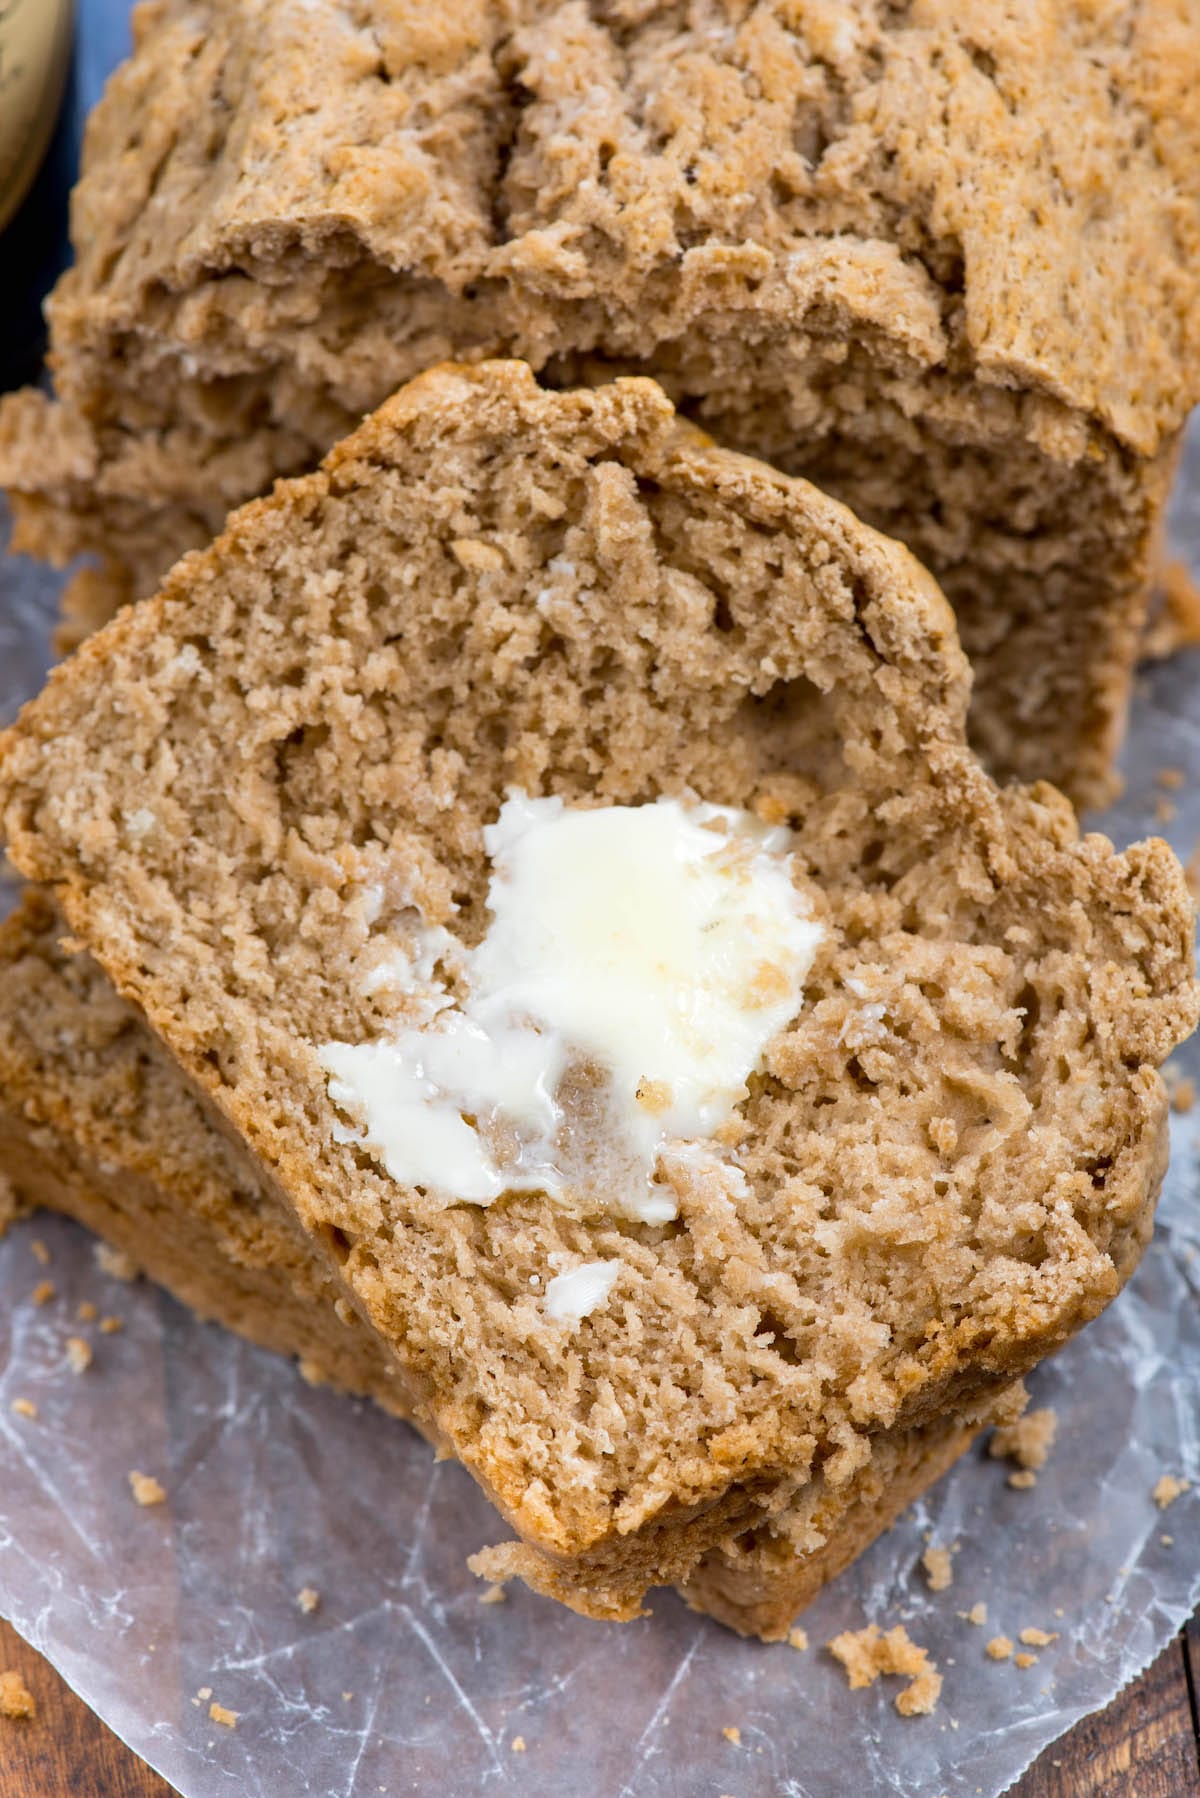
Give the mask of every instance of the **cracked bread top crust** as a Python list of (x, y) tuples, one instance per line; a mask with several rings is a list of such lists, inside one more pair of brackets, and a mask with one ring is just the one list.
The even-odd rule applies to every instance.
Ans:
[[(344, 330), (324, 343), (331, 397), (353, 413), (378, 398), (370, 370), (378, 352), (366, 261), (421, 282), (434, 280), (466, 308), (494, 297), (505, 313), (498, 331), (483, 305), (479, 339), (540, 361), (567, 348), (641, 357), (649, 342), (678, 338), (703, 314), (853, 313), (885, 356), (971, 371), (982, 384), (1043, 394), (1101, 423), (1131, 449), (1150, 456), (1180, 426), (1195, 388), (1183, 372), (1200, 364), (1200, 123), (1191, 102), (1200, 61), (1200, 31), (1187, 0), (1086, 7), (965, 0), (894, 3), (595, 0), (481, 0), (433, 11), (396, 0), (281, 8), (266, 0), (152, 0), (136, 11), (136, 50), (92, 119), (74, 221), (80, 256), (52, 303), (59, 379), (83, 401), (113, 368), (86, 369), (88, 345), (128, 331), (127, 358), (154, 357), (156, 335), (204, 354), (239, 310), (246, 344), (309, 319), (331, 280), (344, 295)], [(441, 354), (470, 341), (451, 311)]]
[[(1160, 841), (1117, 855), (1050, 788), (997, 790), (963, 745), (967, 671), (942, 597), (909, 555), (805, 484), (707, 444), (645, 379), (551, 395), (517, 363), (437, 369), (401, 391), (311, 475), (242, 510), (216, 545), (181, 562), (160, 593), (87, 642), (0, 742), (0, 799), (12, 859), (28, 877), (52, 883), (72, 928), (152, 1024), (329, 1255), (355, 1300), (406, 1365), (418, 1405), (536, 1548), (627, 1587), (675, 1575), (672, 1545), (701, 1514), (779, 1507), (814, 1464), (835, 1485), (865, 1463), (872, 1431), (922, 1422), (1028, 1366), (1101, 1308), (1138, 1256), (1162, 1168), (1166, 1100), (1155, 1067), (1195, 1022), (1190, 903), (1179, 865)], [(679, 1179), (677, 1223), (652, 1227), (578, 1215), (534, 1194), (439, 1210), (338, 1141), (314, 1044), (386, 1029), (387, 997), (358, 990), (375, 939), (420, 911), (474, 942), (485, 927), (482, 831), (512, 783), (579, 803), (637, 802), (684, 790), (788, 819), (829, 925), (800, 1016), (774, 1043), (744, 1105), (743, 1193), (699, 1173)], [(557, 1258), (621, 1260), (611, 1302), (572, 1333), (548, 1323), (529, 1283)], [(375, 921), (366, 888), (381, 881), (389, 897)]]

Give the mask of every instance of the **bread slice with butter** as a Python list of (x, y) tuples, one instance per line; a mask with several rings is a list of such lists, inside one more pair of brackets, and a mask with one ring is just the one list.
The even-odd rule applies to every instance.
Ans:
[[(340, 1295), (327, 1258), (234, 1155), (171, 1056), (89, 956), (63, 949), (64, 922), (43, 893), (28, 887), (15, 913), (0, 926), (0, 1164), (17, 1200), (72, 1215), (198, 1313), (273, 1351), (296, 1357), (305, 1379), (369, 1398), (403, 1416), (396, 1362), (379, 1336)], [(815, 1479), (759, 1539), (740, 1538), (714, 1548), (690, 1574), (684, 1594), (690, 1604), (744, 1634), (779, 1638), (804, 1606), (974, 1440), (984, 1415), (975, 1413), (875, 1438), (869, 1464), (836, 1491)], [(1023, 1401), (1019, 1390), (1007, 1389), (991, 1406), (1009, 1413)]]
[[(214, 546), (179, 563), (160, 593), (90, 639), (0, 741), (0, 800), (10, 855), (27, 877), (50, 884), (73, 932), (159, 1034), (258, 1180), (294, 1216), (395, 1363), (400, 1402), (468, 1466), (521, 1539), (507, 1567), (590, 1615), (635, 1615), (647, 1586), (686, 1581), (712, 1547), (779, 1519), (811, 1481), (843, 1489), (887, 1436), (984, 1404), (1113, 1298), (1145, 1243), (1164, 1159), (1165, 1094), (1155, 1068), (1195, 1022), (1190, 903), (1180, 867), (1159, 841), (1116, 855), (1050, 787), (996, 789), (964, 744), (968, 673), (944, 599), (911, 557), (809, 486), (707, 443), (642, 378), (577, 392), (543, 392), (521, 364), (437, 368), (400, 391), (309, 475), (244, 509)], [(375, 1138), (332, 1093), (323, 1046), (398, 1040), (411, 996), (373, 979), (381, 959), (416, 955), (418, 933), (441, 930), (471, 958), (486, 938), (492, 865), (485, 839), (514, 791), (575, 810), (702, 802), (789, 832), (789, 867), (823, 933), (791, 1018), (776, 1030), (705, 1153), (660, 1156), (674, 1211), (649, 1222), (597, 1192), (518, 1190), (460, 1203), (389, 1173)], [(587, 1316), (553, 1317), (543, 1297), (549, 1276), (615, 1261), (615, 1281)], [(440, 1009), (464, 1008), (458, 977), (443, 970)]]

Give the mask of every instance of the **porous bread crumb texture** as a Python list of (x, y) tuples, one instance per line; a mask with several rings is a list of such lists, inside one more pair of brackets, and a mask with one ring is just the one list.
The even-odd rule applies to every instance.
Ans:
[(235, 1728), (240, 1714), (214, 1701), (209, 1704), (208, 1714), (211, 1720), (229, 1729)]
[[(36, 1202), (66, 1211), (88, 1225), (134, 1242), (148, 1272), (201, 1312), (271, 1347), (302, 1356), (311, 1374), (396, 1408), (395, 1384), (378, 1338), (355, 1312), (344, 1321), (334, 1313), (327, 1272), (311, 1244), (297, 1241), (297, 1227), (234, 1165), (226, 1140), (203, 1116), (180, 1071), (88, 955), (62, 951), (63, 922), (42, 894), (27, 888), (18, 909), (0, 928), (0, 1149)], [(688, 1582), (687, 1601), (744, 1633), (779, 1638), (797, 1609), (864, 1548), (967, 1445), (977, 1424), (955, 1420), (873, 1444), (871, 1462), (835, 1494), (814, 1481), (758, 1544), (744, 1538), (712, 1552)], [(1022, 1398), (1018, 1384), (990, 1406), (995, 1415), (1010, 1415)], [(504, 1602), (504, 1587), (494, 1584), (479, 1595), (485, 1604)], [(98, 1307), (86, 1300), (77, 1308), (82, 1321), (95, 1321)], [(788, 1638), (807, 1646), (803, 1630)]]
[(1038, 1663), (1038, 1656), (1026, 1651), (1020, 1651), (1013, 1656), (1013, 1660), (1016, 1667), (1022, 1670), (1027, 1670)]
[(167, 1495), (165, 1487), (154, 1477), (133, 1469), (127, 1476), (132, 1496), (137, 1504), (142, 1507), (150, 1507), (159, 1505), (165, 1502)]
[(1190, 1481), (1165, 1473), (1158, 1480), (1153, 1489), (1152, 1495), (1155, 1503), (1160, 1510), (1166, 1509), (1178, 1498), (1190, 1489)]
[(1058, 1632), (1048, 1632), (1036, 1626), (1027, 1626), (1020, 1631), (1020, 1641), (1027, 1646), (1043, 1648), (1048, 1646), (1058, 1639)]
[(856, 1690), (872, 1685), (880, 1675), (901, 1675), (911, 1682), (894, 1698), (895, 1707), (902, 1716), (926, 1715), (934, 1711), (944, 1682), (926, 1650), (911, 1641), (904, 1626), (898, 1625), (883, 1633), (875, 1623), (861, 1630), (843, 1632), (826, 1644), (828, 1649), (845, 1669), (850, 1687)]
[[(294, 1209), (354, 1303), (397, 1355), (416, 1414), (448, 1440), (524, 1537), (588, 1589), (594, 1609), (627, 1616), (650, 1580), (682, 1577), (704, 1549), (787, 1503), (812, 1466), (836, 1488), (869, 1459), (874, 1432), (919, 1424), (1018, 1374), (1103, 1307), (1139, 1258), (1162, 1170), (1165, 1097), (1155, 1067), (1195, 1021), (1190, 902), (1167, 847), (1079, 839), (1069, 807), (1049, 788), (996, 790), (961, 738), (967, 673), (940, 596), (908, 556), (810, 488), (704, 444), (643, 380), (565, 396), (541, 392), (518, 364), (435, 370), (400, 393), (312, 475), (246, 510), (214, 548), (179, 565), (159, 596), (87, 643), (4, 738), (0, 782), (10, 854), (25, 874), (54, 883), (71, 927), (164, 1036), (199, 1090), (252, 1149), (261, 1180)], [(403, 1001), (362, 984), (372, 966), (410, 941), (417, 914), (474, 944), (485, 929), (483, 829), (512, 784), (581, 804), (639, 802), (686, 790), (787, 817), (826, 932), (799, 1017), (773, 1044), (742, 1108), (744, 1185), (695, 1170), (677, 1175), (678, 1221), (657, 1228), (586, 1215), (529, 1194), (445, 1209), (387, 1178), (364, 1152), (338, 1140), (315, 1045), (380, 1035)], [(614, 1299), (568, 1339), (548, 1322), (528, 1279), (561, 1256), (622, 1261)], [(465, 566), (452, 545), (480, 541), (498, 555)], [(952, 1151), (930, 1141), (931, 1119), (954, 1120)]]
[(989, 1640), (986, 1646), (986, 1652), (991, 1659), (997, 1661), (1008, 1659), (1013, 1653), (1013, 1643), (1009, 1637), (1002, 1635), (997, 1635)]
[(15, 496), (18, 546), (63, 562), (88, 549), (102, 560), (74, 582), (75, 629), (156, 582), (179, 553), (207, 542), (231, 506), (308, 466), (400, 383), (446, 355), (520, 354), (561, 384), (621, 369), (653, 373), (717, 437), (816, 479), (918, 551), (947, 587), (978, 674), (977, 740), (1005, 770), (1058, 777), (1082, 799), (1105, 790), (1145, 601), (1158, 514), (1200, 363), (1200, 122), (1191, 103), (1200, 64), (1200, 32), (1190, 0), (1139, 0), (1124, 9), (931, 0), (918, 10), (883, 0), (597, 6), (490, 0), (448, 10), (383, 5), (279, 7), (270, 0), (156, 0), (137, 12), (134, 52), (91, 119), (72, 221), (77, 255), (49, 307), (58, 402), (31, 390), (7, 400), (0, 416), (0, 476)]
[(36, 1715), (36, 1704), (20, 1673), (14, 1669), (0, 1670), (0, 1717), (12, 1720), (33, 1719)]
[(798, 1651), (806, 1651), (809, 1645), (809, 1640), (806, 1632), (802, 1627), (796, 1626), (789, 1630), (787, 1638), (788, 1644)]
[(981, 1626), (987, 1622), (987, 1604), (983, 1601), (978, 1601), (973, 1604), (968, 1612), (960, 1613), (963, 1619), (976, 1626)]
[(953, 1570), (950, 1550), (943, 1546), (929, 1546), (922, 1555), (921, 1560), (929, 1589), (935, 1593), (948, 1589), (953, 1581)]
[(1040, 1470), (1045, 1464), (1057, 1434), (1057, 1413), (1051, 1406), (1026, 1412), (1012, 1423), (996, 1428), (989, 1441), (989, 1455), (994, 1458), (1007, 1458), (1015, 1461), (1022, 1470)]

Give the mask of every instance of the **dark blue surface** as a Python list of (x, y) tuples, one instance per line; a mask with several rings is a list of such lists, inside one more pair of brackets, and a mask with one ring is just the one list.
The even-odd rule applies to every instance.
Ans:
[(77, 39), (77, 78), (76, 106), (80, 122), (96, 102), (109, 73), (128, 52), (130, 40), (129, 19), (131, 8), (129, 0), (77, 0), (78, 10)]
[(130, 0), (77, 0), (76, 44), (70, 79), (55, 135), (36, 182), (4, 234), (0, 262), (8, 277), (0, 285), (0, 392), (37, 379), (44, 347), (44, 330), (40, 304), (69, 258), (67, 235), (68, 193), (76, 177), (84, 122), (114, 65), (126, 54), (129, 44)]

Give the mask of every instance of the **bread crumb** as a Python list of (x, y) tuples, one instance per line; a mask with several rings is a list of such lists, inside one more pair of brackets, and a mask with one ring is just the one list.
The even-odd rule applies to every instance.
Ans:
[(1165, 1533), (1160, 1535), (1160, 1544), (1165, 1547), (1169, 1548), (1174, 1545), (1174, 1536)]
[(516, 1753), (524, 1753), (526, 1750), (526, 1744), (523, 1736), (518, 1735), (513, 1738), (511, 1745), (512, 1751)]
[(94, 1321), (99, 1313), (96, 1306), (91, 1300), (85, 1300), (79, 1304), (76, 1315), (79, 1320), (86, 1322)]
[(843, 1632), (828, 1643), (827, 1648), (844, 1667), (851, 1689), (871, 1686), (880, 1674), (897, 1674), (909, 1678), (910, 1684), (895, 1697), (895, 1709), (904, 1716), (929, 1714), (935, 1707), (942, 1688), (942, 1678), (923, 1648), (911, 1641), (901, 1624), (882, 1634), (877, 1625), (872, 1624), (861, 1630)]
[(215, 1722), (230, 1729), (235, 1728), (239, 1718), (240, 1714), (214, 1701), (209, 1706), (208, 1716)]
[(1176, 1500), (1190, 1489), (1190, 1481), (1168, 1474), (1163, 1474), (1155, 1484), (1152, 1494), (1154, 1501), (1160, 1510), (1164, 1510)]
[(206, 1701), (212, 1698), (212, 1688), (209, 1686), (203, 1686), (197, 1690), (197, 1697), (202, 1701)]
[(148, 1507), (163, 1503), (167, 1495), (165, 1489), (157, 1479), (135, 1470), (129, 1473), (128, 1478), (133, 1497), (138, 1505)]
[(1182, 561), (1173, 559), (1162, 566), (1158, 575), (1161, 603), (1156, 615), (1143, 635), (1141, 652), (1146, 658), (1154, 660), (1164, 659), (1184, 648), (1194, 647), (1200, 643), (1200, 592), (1188, 568)]
[(1024, 1470), (1040, 1469), (1046, 1462), (1057, 1433), (1057, 1416), (1054, 1409), (1048, 1407), (1028, 1412), (1013, 1423), (996, 1429), (989, 1443), (989, 1455), (993, 1458), (1007, 1458), (1013, 1460)]
[(30, 1244), (31, 1251), (38, 1262), (43, 1265), (48, 1265), (51, 1260), (50, 1250), (41, 1238), (33, 1238)]
[(741, 1742), (741, 1734), (740, 1729), (736, 1726), (727, 1726), (722, 1729), (722, 1736), (734, 1746), (740, 1746)]
[(24, 1397), (18, 1397), (12, 1401), (11, 1409), (15, 1413), (25, 1418), (34, 1419), (38, 1416), (38, 1410), (36, 1404)]
[(83, 1337), (71, 1336), (66, 1339), (66, 1355), (69, 1366), (74, 1373), (81, 1374), (91, 1366), (93, 1359), (93, 1351), (90, 1344)]
[(109, 1335), (121, 1331), (124, 1327), (124, 1320), (118, 1316), (106, 1316), (100, 1320), (99, 1329), (102, 1334)]
[(1028, 1646), (1045, 1648), (1058, 1639), (1058, 1632), (1047, 1632), (1037, 1627), (1029, 1626), (1019, 1632), (1019, 1641)]
[(794, 1649), (800, 1651), (808, 1650), (809, 1642), (806, 1632), (803, 1628), (796, 1626), (789, 1631), (787, 1639), (789, 1645)]
[(967, 1611), (958, 1613), (959, 1617), (973, 1625), (980, 1626), (987, 1622), (987, 1605), (982, 1601), (978, 1601)]
[(317, 1610), (321, 1602), (320, 1595), (314, 1588), (306, 1586), (299, 1591), (296, 1602), (303, 1614), (311, 1614)]
[(934, 1546), (926, 1549), (921, 1558), (922, 1564), (926, 1574), (929, 1589), (934, 1592), (939, 1592), (950, 1587), (953, 1580), (953, 1574), (950, 1549)]
[(128, 1254), (104, 1242), (97, 1242), (94, 1246), (95, 1259), (100, 1270), (110, 1277), (126, 1282), (130, 1282), (136, 1279), (138, 1271), (136, 1265)]
[(1158, 769), (1155, 776), (1156, 783), (1166, 789), (1171, 790), (1180, 790), (1185, 784), (1186, 777), (1184, 771), (1178, 767), (1166, 766)]
[(1018, 1469), (1008, 1475), (1007, 1484), (1012, 1488), (1018, 1490), (1028, 1490), (1037, 1485), (1037, 1475), (1032, 1469)]
[(1020, 1669), (1025, 1670), (1037, 1664), (1038, 1656), (1028, 1652), (1019, 1652), (1014, 1657), (1014, 1663)]
[(1173, 821), (1177, 814), (1177, 805), (1163, 794), (1156, 798), (1153, 809), (1153, 814), (1156, 822), (1167, 824)]
[(55, 1297), (56, 1289), (53, 1283), (47, 1279), (38, 1283), (32, 1291), (32, 1301), (35, 1306), (43, 1306)]
[(1014, 1645), (1010, 1639), (1003, 1635), (997, 1635), (989, 1640), (986, 1646), (986, 1654), (995, 1661), (1003, 1661), (1012, 1655)]
[(1171, 1109), (1179, 1115), (1188, 1115), (1194, 1110), (1196, 1103), (1196, 1084), (1191, 1078), (1185, 1077), (1177, 1081), (1170, 1096)]
[(492, 1582), (479, 1596), (479, 1603), (492, 1605), (506, 1602), (507, 1594), (503, 1585)]
[(36, 1704), (18, 1671), (14, 1669), (0, 1671), (0, 1716), (11, 1720), (32, 1719), (36, 1716)]

